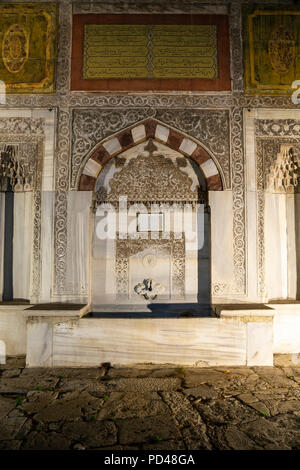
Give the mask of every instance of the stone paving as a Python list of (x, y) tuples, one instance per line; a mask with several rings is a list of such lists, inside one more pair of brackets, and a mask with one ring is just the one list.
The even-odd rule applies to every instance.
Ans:
[(259, 450), (300, 449), (300, 364), (295, 366), (288, 355), (276, 356), (275, 367), (244, 367), (184, 368), (180, 367), (144, 365), (140, 367), (120, 368), (103, 367), (90, 369), (24, 369), (24, 358), (9, 359), (6, 365), (0, 366), (0, 449), (13, 450), (21, 449), (50, 450), (72, 449), (131, 450), (187, 450), (214, 449)]

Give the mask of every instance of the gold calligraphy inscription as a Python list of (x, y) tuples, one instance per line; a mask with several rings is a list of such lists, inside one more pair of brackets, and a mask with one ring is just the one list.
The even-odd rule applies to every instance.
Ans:
[(217, 25), (84, 25), (83, 74), (83, 79), (124, 78), (156, 78), (160, 79), (175, 78), (216, 79), (218, 75), (217, 52)]

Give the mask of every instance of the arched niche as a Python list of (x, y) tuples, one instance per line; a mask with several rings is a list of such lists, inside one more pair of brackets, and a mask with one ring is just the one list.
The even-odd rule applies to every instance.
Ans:
[[(166, 144), (150, 137), (107, 160), (93, 185), (94, 195), (94, 210), (91, 265), (91, 280), (92, 304), (95, 311), (127, 309), (156, 312), (193, 313), (209, 314), (210, 304), (210, 220), (208, 202), (208, 192), (209, 178), (205, 178), (204, 172), (194, 161)], [(149, 232), (147, 227), (138, 225), (146, 216), (148, 221), (161, 219), (161, 224)], [(111, 212), (111, 227), (115, 222), (116, 230), (108, 236), (104, 235), (108, 225), (108, 216)], [(152, 295), (149, 291), (156, 285), (161, 289)], [(147, 280), (153, 283), (147, 293)]]

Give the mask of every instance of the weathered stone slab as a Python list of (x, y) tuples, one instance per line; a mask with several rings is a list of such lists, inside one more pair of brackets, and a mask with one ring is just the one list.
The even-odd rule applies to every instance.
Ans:
[[(228, 449), (241, 450), (264, 449), (298, 449), (300, 440), (299, 420), (300, 416), (300, 388), (294, 379), (299, 367), (219, 368), (214, 369), (153, 367), (143, 368), (126, 368), (114, 369), (113, 376), (102, 375), (106, 369), (27, 369), (14, 376), (21, 368), (12, 366), (1, 371), (0, 383), (10, 383), (9, 392), (0, 394), (0, 449), (45, 449), (57, 450), (61, 449), (150, 450), (179, 450)], [(189, 381), (198, 385), (185, 388), (183, 384)], [(23, 392), (13, 390), (16, 383)], [(41, 390), (41, 384), (47, 384), (47, 388)], [(287, 386), (291, 381), (295, 386)]]
[(111, 379), (116, 378), (128, 378), (149, 377), (164, 378), (169, 377), (173, 377), (178, 375), (178, 368), (174, 367), (168, 368), (163, 367), (159, 368), (158, 367), (148, 366), (150, 367), (145, 369), (136, 367), (131, 367), (115, 368), (113, 367), (108, 370), (106, 377)]
[(259, 450), (263, 449), (236, 426), (230, 425), (215, 428), (210, 431), (209, 435), (213, 443), (214, 447), (220, 450)]
[(294, 413), (298, 415), (299, 417), (299, 429), (300, 427), (300, 401), (296, 400), (287, 400), (289, 401), (282, 402), (278, 404), (278, 412), (282, 414), (289, 413)]
[(4, 370), (1, 376), (3, 378), (11, 378), (18, 377), (20, 375), (21, 371), (21, 369), (13, 368), (11, 369)]
[(32, 391), (27, 394), (26, 398), (20, 406), (21, 409), (30, 414), (34, 413), (38, 413), (45, 408), (49, 407), (56, 399), (58, 395), (58, 392), (52, 391)]
[(59, 378), (52, 375), (48, 370), (43, 368), (44, 369), (24, 369), (21, 374), (17, 377), (10, 378), (2, 377), (0, 379), (0, 393), (12, 393), (25, 394), (31, 390), (38, 388), (45, 390), (55, 387), (59, 380)]
[(26, 421), (26, 417), (8, 417), (10, 416), (3, 418), (0, 423), (0, 441), (4, 440), (4, 441), (13, 439), (17, 438), (17, 436), (22, 427)]
[(95, 379), (80, 377), (79, 378), (64, 378), (58, 385), (57, 389), (60, 393), (69, 392), (79, 392), (86, 391), (100, 397), (106, 392), (106, 388), (103, 382), (96, 381)]
[(216, 370), (206, 369), (185, 369), (185, 376), (184, 383), (185, 387), (195, 387), (202, 384), (206, 383), (210, 383), (221, 382), (226, 380), (226, 375), (222, 372)]
[(119, 429), (119, 439), (121, 444), (148, 443), (171, 439), (180, 439), (180, 435), (174, 419), (172, 416), (166, 414), (158, 416), (146, 418), (126, 419), (115, 421)]
[(66, 423), (62, 428), (62, 434), (69, 440), (75, 440), (80, 442), (84, 446), (91, 448), (97, 448), (106, 446), (111, 445), (115, 445), (117, 442), (117, 430), (115, 424), (109, 421), (96, 421), (86, 422), (78, 421), (71, 423)]
[(267, 444), (277, 445), (280, 443), (284, 442), (284, 434), (286, 431), (285, 429), (278, 426), (273, 422), (269, 419), (261, 417), (256, 420), (242, 425), (240, 429), (250, 437), (254, 441), (258, 444), (265, 448)]
[(182, 390), (182, 393), (191, 398), (206, 400), (217, 398), (218, 394), (218, 391), (214, 390), (214, 388), (206, 385), (201, 385), (197, 387), (187, 388)]
[(281, 369), (277, 368), (260, 367), (256, 367), (255, 369), (254, 367), (255, 372), (265, 381), (270, 384), (277, 387), (288, 387), (299, 388), (299, 386), (292, 378), (288, 378)]
[(0, 419), (1, 419), (8, 415), (9, 412), (13, 410), (16, 406), (16, 400), (12, 398), (8, 398), (1, 396), (0, 397)]
[(34, 431), (30, 433), (27, 439), (22, 447), (22, 450), (66, 450), (70, 449), (71, 442), (62, 435), (54, 432), (50, 433), (40, 432)]
[(82, 378), (83, 380), (88, 379), (101, 379), (104, 375), (106, 371), (104, 367), (92, 367), (88, 368), (59, 368), (49, 369), (49, 375), (54, 375), (62, 380), (68, 378), (76, 378), (78, 379)]
[(188, 450), (211, 450), (212, 446), (206, 432), (206, 428), (202, 424), (194, 426), (184, 428), (181, 432)]
[(167, 441), (158, 442), (154, 442), (150, 444), (143, 444), (142, 447), (143, 450), (151, 450), (155, 451), (164, 450), (185, 450), (186, 448), (185, 444), (183, 441), (165, 440)]
[(236, 400), (231, 398), (226, 400), (216, 400), (206, 404), (198, 403), (195, 404), (196, 409), (197, 409), (206, 422), (213, 424), (224, 424), (228, 423), (232, 424), (236, 424), (244, 422), (254, 421), (257, 417), (257, 413), (245, 407), (240, 403)]
[(177, 378), (171, 378), (166, 378), (129, 378), (125, 378), (110, 380), (105, 382), (108, 391), (129, 391), (134, 392), (141, 391), (139, 392), (171, 390), (175, 390), (181, 387), (181, 380)]
[(192, 405), (188, 399), (179, 392), (162, 392), (162, 396), (170, 408), (174, 417), (181, 427), (197, 426), (203, 426), (205, 429), (205, 425), (198, 412)]
[(58, 399), (41, 409), (38, 409), (35, 415), (35, 419), (42, 422), (51, 422), (67, 420), (78, 420), (82, 417), (94, 414), (98, 412), (103, 402), (99, 399), (91, 396), (88, 392), (71, 392), (65, 394), (63, 397)]
[(20, 440), (9, 440), (7, 441), (3, 440), (5, 441), (0, 441), (0, 450), (19, 450), (22, 443), (22, 441)]
[(149, 416), (154, 416), (160, 414), (167, 414), (169, 410), (166, 404), (163, 402), (161, 397), (155, 392), (138, 393), (134, 392), (112, 392), (108, 397), (100, 411), (97, 419), (117, 419), (138, 417), (141, 418)]
[(237, 397), (238, 399), (247, 405), (249, 405), (251, 404), (259, 401), (257, 397), (250, 393), (242, 393), (244, 394), (239, 394)]

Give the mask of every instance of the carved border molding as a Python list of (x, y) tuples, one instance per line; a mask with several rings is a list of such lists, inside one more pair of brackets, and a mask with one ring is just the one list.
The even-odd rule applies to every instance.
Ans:
[(71, 117), (69, 109), (60, 109), (59, 113), (58, 130), (58, 136), (59, 134), (57, 149), (56, 169), (55, 180), (55, 187), (56, 191), (55, 196), (54, 234), (54, 245), (55, 249), (54, 264), (54, 279), (53, 292), (54, 296), (66, 294), (65, 289), (67, 241), (67, 212), (69, 181), (69, 168), (70, 156), (71, 136), (70, 125)]
[(229, 5), (230, 38), (231, 50), (231, 65), (232, 87), (233, 92), (242, 92), (244, 87), (243, 76), (243, 56), (242, 33), (242, 27), (241, 4), (240, 0), (233, 0)]
[(97, 1), (92, 3), (83, 0), (83, 1), (75, 3), (73, 9), (74, 13), (116, 13), (120, 14), (125, 13), (155, 14), (153, 13), (166, 14), (164, 13), (185, 14), (198, 13), (222, 14), (226, 13), (228, 1), (224, 0), (199, 0), (172, 0), (172, 2), (167, 2), (164, 0), (144, 0), (140, 1), (136, 0), (118, 1), (119, 0), (107, 1)]
[[(80, 108), (92, 107), (125, 108), (144, 108), (161, 107), (174, 109), (175, 108), (230, 108), (234, 107), (249, 108), (268, 108), (299, 109), (299, 105), (293, 104), (290, 97), (270, 96), (248, 96), (239, 91), (226, 94), (222, 92), (214, 94), (199, 94), (195, 92), (183, 93), (176, 95), (167, 93), (163, 94), (152, 93), (144, 94), (117, 94), (108, 95), (79, 92), (68, 92), (64, 94), (61, 87), (54, 96), (29, 95), (8, 95), (6, 98), (6, 105), (0, 105), (0, 109), (13, 108), (46, 108), (61, 107), (65, 108), (69, 107)], [(64, 78), (61, 83), (66, 83)]]

